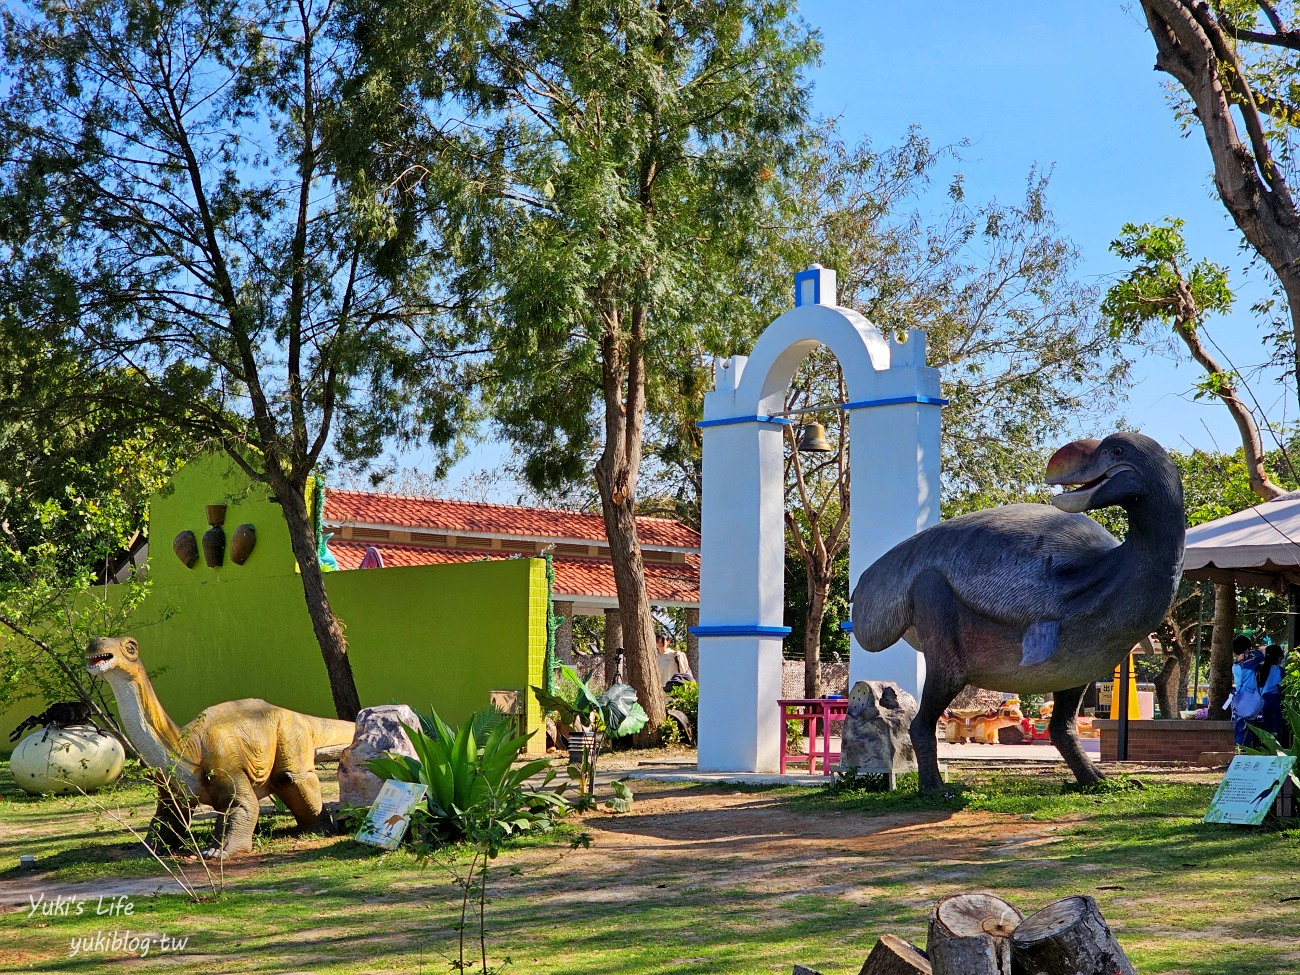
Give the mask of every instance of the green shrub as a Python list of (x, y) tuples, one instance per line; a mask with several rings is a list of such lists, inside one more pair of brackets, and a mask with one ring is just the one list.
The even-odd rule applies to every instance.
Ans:
[[(437, 843), (455, 842), (469, 839), (479, 843), (486, 834), (500, 840), (520, 831), (551, 828), (554, 818), (568, 806), (561, 789), (547, 790), (555, 774), (545, 758), (515, 766), (530, 736), (513, 736), (513, 722), (491, 707), (479, 710), (456, 730), (449, 727), (433, 710), (421, 718), (421, 728), (406, 728), (417, 757), (388, 755), (365, 763), (378, 777), (427, 785), (427, 815), (417, 821), (427, 840)], [(547, 773), (539, 788), (526, 788), (524, 782), (543, 771)]]
[(692, 681), (673, 686), (668, 692), (669, 707), (678, 709), (683, 712), (689, 721), (692, 733), (697, 733), (698, 729), (699, 684)]

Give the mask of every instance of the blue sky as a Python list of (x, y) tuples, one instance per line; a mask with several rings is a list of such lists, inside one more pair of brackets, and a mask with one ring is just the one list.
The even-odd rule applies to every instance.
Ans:
[[(994, 5), (936, 0), (927, 4), (882, 3), (858, 0), (804, 0), (801, 16), (822, 33), (823, 64), (812, 73), (815, 114), (837, 117), (848, 140), (869, 136), (879, 147), (896, 142), (915, 123), (938, 145), (970, 140), (962, 165), (969, 202), (1020, 199), (1031, 166), (1052, 172), (1049, 200), (1061, 229), (1083, 252), (1083, 274), (1103, 284), (1122, 269), (1107, 248), (1125, 222), (1156, 222), (1167, 216), (1181, 216), (1192, 257), (1212, 259), (1230, 268), (1232, 282), (1246, 298), (1231, 315), (1210, 321), (1208, 332), (1241, 370), (1266, 359), (1260, 332), (1248, 309), (1253, 297), (1262, 294), (1263, 282), (1243, 281), (1239, 236), (1213, 192), (1208, 151), (1199, 130), (1183, 136), (1170, 108), (1166, 76), (1153, 71), (1154, 47), (1135, 2), (1050, 3), (1004, 0)], [(1171, 448), (1236, 449), (1240, 440), (1225, 408), (1215, 401), (1193, 402), (1189, 391), (1200, 370), (1148, 353), (1137, 361), (1123, 418)], [(1296, 420), (1294, 397), (1273, 375), (1257, 378), (1251, 386), (1273, 421)], [(477, 469), (498, 465), (503, 454), (498, 444), (485, 443), (457, 466), (447, 486)]]
[[(844, 0), (809, 0), (801, 5), (804, 18), (822, 33), (824, 65), (816, 71), (814, 96), (817, 113), (839, 117), (846, 136), (868, 136), (879, 145), (896, 142), (909, 125), (916, 124), (939, 145), (971, 140), (963, 165), (968, 200), (1018, 199), (1031, 165), (1053, 172), (1048, 199), (1063, 231), (1083, 253), (1085, 275), (1105, 281), (1122, 268), (1107, 248), (1125, 222), (1156, 222), (1167, 216), (1182, 216), (1191, 256), (1224, 263), (1243, 295), (1262, 295), (1263, 281), (1243, 282), (1239, 235), (1213, 191), (1208, 150), (1198, 129), (1183, 137), (1170, 107), (1166, 75), (1153, 71), (1155, 50), (1136, 2), (1045, 3), (1008, 0), (989, 5), (939, 0), (927, 4), (857, 3)], [(1171, 448), (1235, 448), (1240, 440), (1225, 408), (1215, 401), (1193, 402), (1187, 392), (1200, 372), (1156, 356), (1144, 356), (1137, 364), (1124, 417)], [(1242, 370), (1267, 358), (1247, 298), (1230, 315), (1209, 322), (1210, 335)], [(1296, 419), (1294, 399), (1273, 374), (1251, 383), (1272, 420)]]

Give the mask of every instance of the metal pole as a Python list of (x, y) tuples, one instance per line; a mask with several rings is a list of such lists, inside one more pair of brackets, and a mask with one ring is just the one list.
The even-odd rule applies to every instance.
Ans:
[(1119, 704), (1117, 736), (1117, 761), (1128, 761), (1129, 683), (1130, 679), (1131, 653), (1123, 658), (1120, 670)]

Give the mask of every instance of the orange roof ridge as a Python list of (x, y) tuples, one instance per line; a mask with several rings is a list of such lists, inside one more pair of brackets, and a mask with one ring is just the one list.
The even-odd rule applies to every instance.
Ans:
[[(327, 500), (332, 495), (345, 494), (378, 499), (390, 498), (401, 500), (429, 502), (439, 504), (459, 505), (509, 510), (525, 510), (566, 515), (603, 519), (603, 513), (545, 506), (475, 501), (426, 495), (414, 495), (395, 492), (364, 491), (359, 489), (331, 488), (327, 486), (326, 491)], [(637, 520), (647, 520), (660, 521), (689, 528), (685, 523), (672, 516), (662, 515), (636, 514)]]

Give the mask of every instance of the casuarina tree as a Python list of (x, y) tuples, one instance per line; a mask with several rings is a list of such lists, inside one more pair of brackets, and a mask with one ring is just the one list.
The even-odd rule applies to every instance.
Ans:
[(784, 0), (700, 4), (694, 0), (587, 0), (492, 5), (496, 25), (487, 33), (480, 77), (485, 148), (499, 153), (501, 191), (485, 200), (473, 230), (496, 299), (479, 319), (494, 351), (485, 386), (498, 427), (520, 450), (523, 471), (535, 486), (592, 475), (598, 487), (614, 568), (629, 679), (656, 729), (666, 717), (654, 654), (654, 632), (634, 516), (648, 420), (675, 393), (675, 378), (695, 365), (689, 356), (718, 320), (719, 292), (732, 292), (734, 257), (750, 242), (761, 187), (790, 155), (805, 112), (807, 94), (800, 71), (816, 57), (817, 45)]
[(57, 335), (91, 365), (127, 371), (139, 382), (134, 406), (223, 448), (249, 477), (268, 486), (283, 511), (338, 714), (351, 718), (360, 707), (343, 632), (329, 604), (304, 495), (309, 476), (330, 454), (347, 459), (373, 457), (386, 443), (421, 434), (446, 442), (459, 399), (439, 325), (444, 304), (436, 288), (441, 255), (428, 218), (430, 187), (442, 184), (430, 159), (416, 178), (375, 151), (385, 135), (368, 111), (355, 35), (335, 4), (314, 1), (247, 3), (242, 0), (38, 0), (3, 13), (4, 92), (0, 105), (0, 304), (9, 320)]

